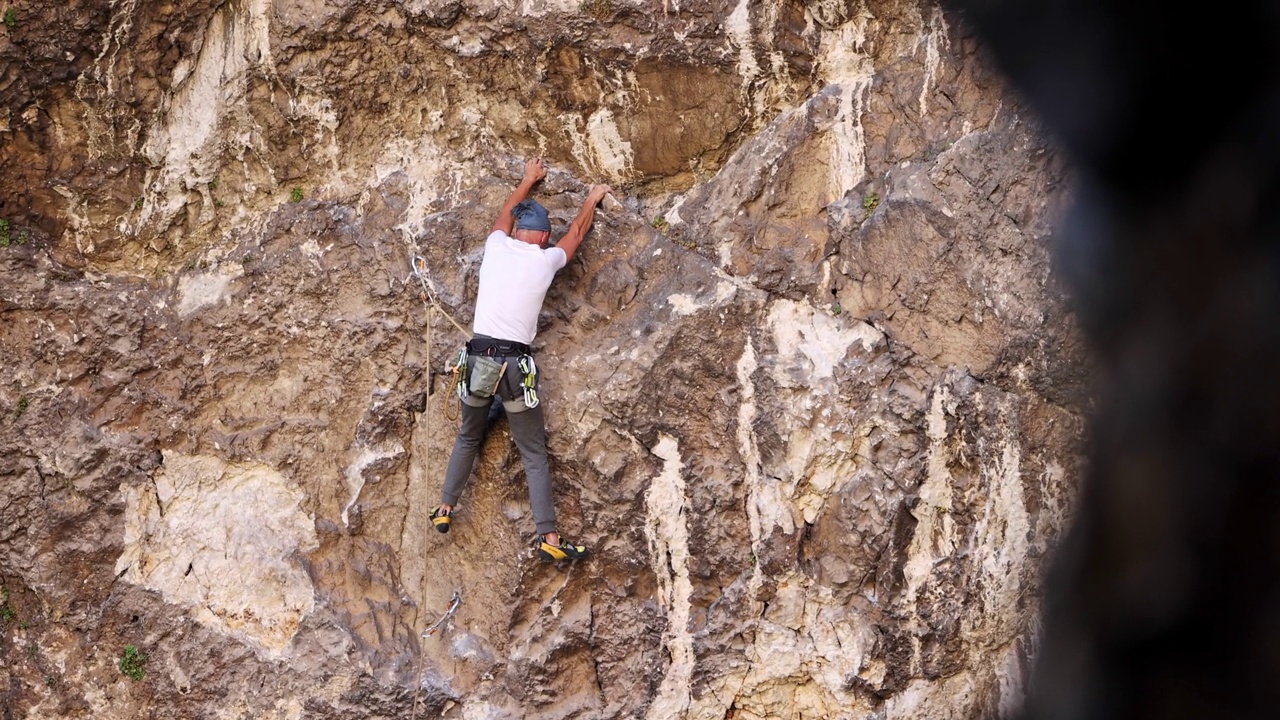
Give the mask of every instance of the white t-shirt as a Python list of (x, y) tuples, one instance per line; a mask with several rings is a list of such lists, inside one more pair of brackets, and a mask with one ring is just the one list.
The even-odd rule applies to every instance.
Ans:
[(500, 230), (495, 230), (488, 236), (479, 275), (479, 287), (473, 326), (474, 333), (500, 339), (531, 344), (537, 331), (537, 321), (543, 300), (556, 272), (567, 264), (567, 254), (555, 246), (546, 249), (514, 239)]

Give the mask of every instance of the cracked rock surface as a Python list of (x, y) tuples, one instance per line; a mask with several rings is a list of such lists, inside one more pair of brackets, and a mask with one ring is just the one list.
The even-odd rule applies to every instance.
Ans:
[[(0, 158), (0, 348), (8, 370), (0, 381), (0, 695), (13, 718), (962, 718), (1009, 713), (1019, 702), (1033, 645), (1042, 568), (1069, 516), (1081, 465), (1087, 362), (1067, 301), (1051, 274), (1052, 225), (1069, 199), (1069, 170), (957, 18), (928, 2), (498, 2), (250, 0), (246, 2), (42, 1), (20, 4), (0, 37)], [(544, 566), (529, 555), (533, 526), (520, 459), (502, 419), (495, 424), (447, 536), (431, 529), (458, 410), (446, 370), (469, 328), (484, 235), (528, 157), (538, 155), (552, 170), (535, 191), (561, 234), (594, 181), (615, 185), (583, 247), (547, 293), (536, 343), (561, 531), (593, 548), (593, 558), (567, 567)], [(118, 665), (128, 645), (147, 657), (139, 681)]]

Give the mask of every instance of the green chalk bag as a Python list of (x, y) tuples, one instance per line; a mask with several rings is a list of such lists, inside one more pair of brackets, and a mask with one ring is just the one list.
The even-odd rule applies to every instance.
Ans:
[(469, 384), (470, 394), (482, 398), (492, 397), (495, 393), (505, 370), (505, 363), (499, 363), (488, 356), (476, 356), (470, 373)]

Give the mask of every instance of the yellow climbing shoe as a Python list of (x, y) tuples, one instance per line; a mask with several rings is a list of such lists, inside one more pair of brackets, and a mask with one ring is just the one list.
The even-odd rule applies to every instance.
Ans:
[(451, 510), (439, 507), (431, 513), (430, 518), (437, 531), (441, 533), (446, 533), (450, 530), (451, 514)]
[(577, 560), (587, 556), (589, 551), (585, 546), (572, 544), (561, 537), (559, 546), (548, 544), (545, 535), (538, 535), (536, 540), (538, 555), (543, 562), (555, 562), (567, 560)]

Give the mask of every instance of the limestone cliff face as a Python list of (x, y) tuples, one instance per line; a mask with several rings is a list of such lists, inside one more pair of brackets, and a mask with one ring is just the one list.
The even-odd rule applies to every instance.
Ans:
[[(574, 2), (245, 0), (234, 2), (18, 2), (1, 32), (0, 317), (0, 566), (5, 717), (184, 718), (971, 718), (1016, 706), (1034, 641), (1040, 570), (1067, 518), (1081, 462), (1084, 357), (1064, 299), (1050, 277), (1050, 227), (1067, 199), (1067, 169), (957, 19), (929, 2)], [(502, 421), (495, 425), (449, 536), (429, 526), (453, 436), (456, 402), (444, 370), (468, 328), (483, 237), (529, 155), (553, 168), (536, 192), (561, 232), (593, 181), (617, 187), (581, 251), (548, 293), (537, 343), (562, 531), (594, 547), (594, 558), (564, 569), (529, 558), (532, 527), (521, 465)], [(145, 675), (134, 682), (117, 668), (126, 645), (146, 653)]]

